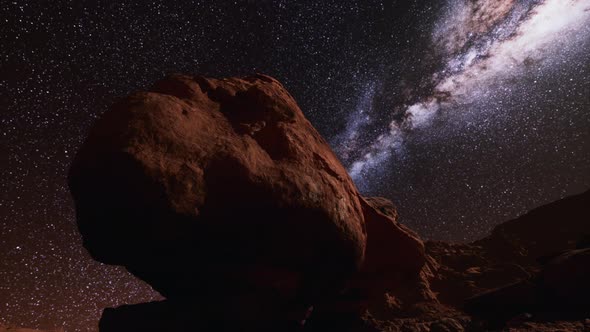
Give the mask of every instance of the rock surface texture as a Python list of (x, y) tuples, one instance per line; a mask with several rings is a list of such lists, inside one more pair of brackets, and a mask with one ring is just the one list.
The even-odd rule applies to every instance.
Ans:
[(74, 198), (78, 224), (86, 248), (97, 261), (121, 265), (160, 292), (167, 300), (105, 309), (100, 324), (101, 331), (306, 331), (310, 332), (415, 331), (590, 331), (589, 249), (590, 239), (590, 192), (549, 204), (495, 228), (490, 236), (470, 244), (456, 244), (422, 240), (399, 222), (396, 209), (388, 199), (361, 197), (343, 166), (282, 85), (268, 76), (220, 79), (174, 75), (156, 83), (149, 91), (136, 93), (119, 101), (97, 121), (75, 159), (69, 173), (69, 185)]

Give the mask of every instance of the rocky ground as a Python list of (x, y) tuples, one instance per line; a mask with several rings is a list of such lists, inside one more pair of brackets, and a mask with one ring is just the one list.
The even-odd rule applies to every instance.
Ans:
[(385, 199), (362, 197), (329, 146), (305, 118), (296, 103), (278, 81), (263, 75), (244, 78), (220, 79), (175, 75), (156, 83), (149, 91), (136, 93), (118, 102), (96, 123), (72, 165), (69, 182), (76, 206), (78, 224), (85, 246), (97, 261), (122, 265), (166, 297), (167, 301), (106, 309), (100, 324), (101, 331), (474, 331), (495, 330), (528, 331), (582, 331), (590, 329), (589, 276), (590, 192), (549, 204), (495, 228), (490, 236), (470, 244), (425, 242), (399, 222), (394, 205)]

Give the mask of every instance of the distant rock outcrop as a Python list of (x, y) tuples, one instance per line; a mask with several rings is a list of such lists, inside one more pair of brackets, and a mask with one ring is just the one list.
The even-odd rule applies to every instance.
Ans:
[(441, 264), (432, 283), (441, 301), (455, 305), (460, 305), (468, 298), (495, 288), (530, 278), (538, 273), (546, 261), (564, 252), (575, 249), (584, 244), (585, 240), (590, 234), (590, 190), (585, 193), (573, 196), (539, 207), (520, 217), (496, 226), (489, 237), (467, 244), (455, 244), (436, 241), (426, 242), (427, 253)]
[(501, 224), (494, 228), (491, 235), (473, 243), (486, 248), (493, 255), (499, 258), (513, 261), (527, 265), (533, 260), (553, 255), (562, 251), (575, 248), (580, 244), (590, 239), (590, 190), (585, 193), (569, 197), (537, 208), (518, 218)]
[(480, 294), (467, 300), (466, 305), (467, 312), (495, 323), (502, 323), (516, 316), (537, 314), (545, 318), (576, 319), (584, 319), (590, 316), (590, 258), (590, 249), (580, 249), (566, 252), (553, 259), (541, 269), (540, 273), (530, 278)]
[[(590, 327), (582, 321), (590, 316), (590, 265), (587, 239), (590, 234), (590, 191), (539, 207), (520, 217), (497, 226), (490, 236), (470, 244), (453, 244), (441, 242), (426, 242), (427, 253), (440, 264), (430, 280), (432, 289), (442, 303), (467, 309), (468, 313), (491, 323), (493, 328), (499, 328), (508, 324), (517, 331), (518, 325), (525, 329), (535, 326), (535, 330), (551, 330), (551, 321), (574, 320), (573, 326), (583, 326), (580, 331)], [(578, 328), (564, 328), (563, 331), (578, 331)]]
[[(416, 236), (387, 215), (388, 211), (370, 204), (361, 197), (346, 171), (324, 140), (306, 119), (291, 96), (276, 80), (264, 75), (244, 78), (216, 79), (175, 75), (156, 83), (150, 91), (137, 93), (121, 100), (97, 121), (75, 159), (69, 174), (69, 183), (76, 207), (77, 221), (85, 246), (94, 258), (105, 263), (123, 265), (167, 298), (168, 303), (120, 310), (134, 314), (143, 310), (165, 312), (172, 307), (193, 310), (190, 314), (213, 322), (217, 331), (235, 328), (276, 329), (281, 323), (303, 321), (315, 303), (322, 303), (337, 295), (351, 282), (369, 274), (396, 275), (385, 287), (399, 287), (399, 282), (418, 277), (425, 261), (424, 246)], [(110, 311), (101, 325), (115, 323), (126, 315)]]

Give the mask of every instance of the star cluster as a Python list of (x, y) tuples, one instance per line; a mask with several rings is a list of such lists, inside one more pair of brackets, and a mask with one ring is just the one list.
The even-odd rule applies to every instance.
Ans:
[[(512, 11), (513, 0), (494, 5), (492, 1), (351, 1), (347, 0), (303, 1), (268, 0), (252, 1), (10, 1), (0, 4), (0, 175), (0, 323), (42, 328), (64, 327), (65, 331), (96, 331), (101, 308), (158, 299), (160, 295), (119, 267), (107, 266), (94, 262), (83, 249), (65, 179), (71, 161), (92, 123), (116, 98), (145, 87), (168, 73), (179, 72), (218, 76), (233, 76), (262, 72), (278, 78), (289, 89), (310, 121), (332, 144), (349, 170), (368, 153), (381, 154), (370, 167), (363, 167), (354, 178), (364, 194), (385, 196), (397, 202), (402, 221), (427, 238), (466, 241), (481, 237), (497, 223), (544, 203), (590, 187), (590, 43), (587, 24), (573, 27), (553, 41), (535, 35), (534, 15), (528, 12), (516, 27), (525, 39), (506, 36), (490, 47), (480, 44)], [(517, 53), (517, 66), (492, 75), (493, 59), (514, 58), (515, 49), (542, 40), (535, 53)], [(413, 117), (436, 108), (436, 115), (409, 131), (402, 126), (412, 106)], [(551, 26), (541, 24), (544, 37), (562, 22), (554, 14)], [(485, 77), (486, 87), (474, 90), (473, 75)], [(525, 1), (537, 10), (556, 1)], [(576, 7), (588, 4), (586, 0), (567, 0)]]

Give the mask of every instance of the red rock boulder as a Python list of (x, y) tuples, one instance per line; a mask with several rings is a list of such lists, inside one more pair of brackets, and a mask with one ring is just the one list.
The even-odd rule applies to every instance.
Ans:
[[(75, 158), (69, 174), (69, 185), (74, 198), (78, 224), (85, 246), (94, 258), (105, 263), (122, 265), (169, 299), (178, 300), (195, 297), (224, 298), (222, 311), (233, 305), (252, 311), (251, 316), (260, 314), (280, 303), (293, 303), (293, 297), (304, 303), (335, 291), (362, 265), (366, 242), (363, 208), (354, 184), (326, 142), (306, 119), (290, 94), (274, 79), (261, 75), (244, 78), (216, 79), (175, 75), (158, 82), (150, 91), (136, 93), (119, 101), (98, 120)], [(256, 300), (266, 298), (262, 304), (252, 305)]]

